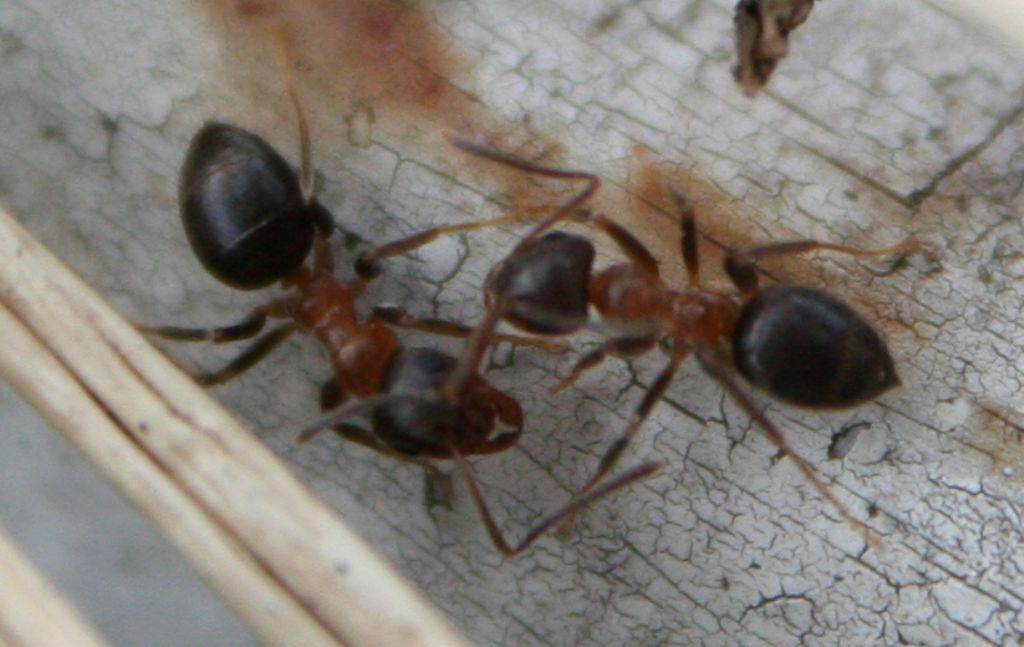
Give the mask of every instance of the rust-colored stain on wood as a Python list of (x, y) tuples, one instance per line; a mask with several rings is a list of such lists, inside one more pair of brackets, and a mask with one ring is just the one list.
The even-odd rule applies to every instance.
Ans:
[(1001, 404), (988, 400), (979, 400), (973, 403), (980, 417), (980, 424), (976, 425), (981, 431), (980, 436), (972, 435), (969, 446), (986, 456), (992, 463), (992, 471), (1003, 471), (1005, 476), (1024, 483), (1024, 415)]
[(710, 181), (682, 163), (664, 160), (652, 160), (650, 153), (645, 147), (634, 147), (626, 190), (627, 198), (617, 216), (622, 224), (641, 235), (661, 262), (669, 285), (679, 288), (686, 286), (680, 246), (681, 235), (678, 208), (669, 191), (677, 191), (693, 204), (696, 212), (702, 282), (707, 282), (724, 287), (726, 279), (722, 267), (725, 249), (749, 247), (758, 243), (749, 227), (744, 226), (733, 199)]
[[(624, 200), (619, 201), (614, 216), (642, 238), (661, 263), (666, 282), (675, 289), (686, 286), (680, 244), (679, 214), (669, 189), (679, 192), (692, 202), (696, 210), (702, 285), (731, 292), (733, 288), (725, 274), (723, 266), (725, 250), (750, 248), (758, 245), (789, 240), (792, 236), (767, 237), (753, 223), (757, 216), (756, 207), (746, 207), (697, 172), (680, 164), (667, 161), (653, 161), (645, 147), (635, 147)], [(864, 282), (843, 283), (843, 289), (835, 290), (835, 282), (819, 260), (829, 251), (775, 258), (764, 263), (762, 269), (769, 282), (778, 280), (810, 285), (833, 293), (871, 315), (871, 320), (891, 341), (902, 340), (912, 343), (927, 341), (911, 325), (869, 292), (851, 292), (849, 286)], [(882, 267), (887, 263), (899, 263), (901, 259), (883, 259), (876, 262)], [(868, 265), (856, 270), (851, 264), (851, 272), (869, 272)], [(833, 241), (846, 244), (850, 241)]]
[[(339, 122), (359, 110), (371, 109), (378, 127), (401, 140), (408, 154), (425, 148), (451, 165), (450, 172), (462, 182), (492, 193), (508, 206), (560, 205), (581, 189), (580, 183), (544, 179), (457, 151), (443, 137), (453, 132), (539, 164), (582, 170), (592, 170), (567, 161), (563, 144), (532, 130), (528, 123), (505, 121), (473, 97), (471, 61), (435, 22), (427, 4), (385, 0), (199, 0), (220, 18), (231, 45), (253, 47), (269, 60), (268, 27), (281, 28), (301, 71), (302, 91), (323, 115), (336, 114)], [(721, 268), (724, 248), (740, 249), (777, 240), (755, 226), (756, 206), (746, 208), (700, 173), (676, 161), (651, 159), (647, 150), (637, 146), (624, 166), (625, 184), (605, 183), (589, 207), (609, 215), (639, 236), (661, 262), (669, 286), (685, 286), (679, 245), (678, 214), (667, 187), (674, 187), (696, 205), (702, 270), (704, 283), (730, 290)], [(772, 259), (764, 268), (772, 275), (829, 288), (828, 277), (810, 255)], [(841, 295), (877, 312), (881, 310), (864, 295)], [(906, 331), (906, 324), (900, 322), (892, 327)]]
[(419, 5), (389, 0), (208, 0), (207, 4), (227, 22), (257, 29), (255, 37), (263, 37), (262, 30), (269, 24), (282, 28), (295, 56), (344, 91), (352, 102), (370, 103), (379, 108), (390, 105), (437, 115), (475, 112), (478, 108), (473, 99), (454, 84), (467, 77), (467, 67), (441, 31)]
[[(374, 131), (384, 132), (407, 147), (404, 155), (425, 148), (449, 162), (460, 181), (485, 188), (496, 180), (499, 193), (511, 203), (555, 202), (574, 189), (537, 181), (517, 171), (460, 153), (446, 141), (445, 134), (455, 134), (483, 141), (492, 147), (545, 164), (558, 164), (563, 146), (531, 129), (528, 123), (504, 120), (481, 103), (471, 94), (474, 80), (469, 56), (437, 25), (427, 3), (411, 3), (392, 0), (198, 0), (205, 9), (213, 13), (233, 62), (250, 56), (259, 57), (257, 86), (272, 85), (267, 69), (273, 62), (268, 36), (271, 27), (282, 31), (297, 68), (302, 97), (320, 115), (319, 122), (350, 122), (356, 115), (371, 114)], [(246, 82), (236, 78), (230, 82), (244, 87)]]

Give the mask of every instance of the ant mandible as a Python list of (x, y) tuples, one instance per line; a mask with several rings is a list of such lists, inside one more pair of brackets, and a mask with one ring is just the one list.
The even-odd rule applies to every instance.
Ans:
[[(340, 405), (348, 394), (363, 398), (304, 431), (298, 440), (305, 442), (327, 427), (344, 438), (396, 458), (425, 466), (450, 493), (447, 477), (431, 461), (451, 458), (466, 481), (491, 539), (502, 553), (509, 556), (522, 552), (546, 531), (595, 501), (654, 473), (662, 464), (649, 461), (601, 487), (575, 499), (531, 529), (517, 545), (508, 545), (494, 521), (464, 456), (500, 452), (513, 446), (521, 437), (523, 413), (516, 400), (488, 383), (474, 368), (453, 390), (451, 376), (459, 361), (433, 348), (404, 348), (387, 324), (465, 339), (474, 329), (454, 322), (414, 317), (397, 307), (376, 307), (366, 321), (360, 318), (355, 303), (372, 276), (345, 282), (334, 276), (334, 261), (329, 242), (334, 226), (332, 214), (318, 202), (313, 181), (311, 141), (304, 111), (286, 66), (287, 89), (297, 114), (302, 162), (300, 177), (264, 139), (239, 127), (213, 122), (205, 124), (191, 141), (182, 169), (179, 195), (182, 221), (191, 247), (209, 273), (232, 288), (247, 290), (262, 288), (278, 282), (290, 292), (254, 310), (238, 323), (217, 328), (143, 327), (144, 332), (171, 339), (220, 343), (256, 337), (271, 318), (287, 321), (261, 336), (221, 370), (196, 376), (205, 386), (224, 383), (256, 364), (297, 330), (311, 334), (326, 348), (334, 373), (320, 393), (323, 410)], [(506, 335), (502, 339), (558, 351), (559, 347), (546, 341)], [(348, 423), (349, 418), (369, 414), (373, 431)], [(496, 422), (513, 429), (494, 435)], [(287, 61), (282, 37), (277, 34), (283, 61)]]
[[(671, 382), (682, 361), (692, 352), (706, 373), (719, 382), (783, 455), (789, 455), (808, 481), (851, 524), (862, 531), (869, 543), (876, 543), (869, 530), (840, 503), (734, 378), (736, 373), (776, 398), (801, 407), (820, 409), (848, 408), (870, 400), (899, 384), (891, 355), (882, 339), (865, 319), (843, 302), (821, 290), (786, 283), (760, 289), (756, 266), (758, 259), (826, 250), (857, 256), (877, 256), (909, 252), (919, 245), (914, 237), (885, 249), (865, 250), (812, 240), (791, 241), (726, 252), (725, 269), (742, 298), (701, 288), (695, 211), (684, 195), (671, 190), (680, 214), (682, 255), (690, 288), (676, 291), (663, 284), (655, 257), (632, 234), (606, 217), (582, 210), (601, 184), (598, 177), (590, 173), (541, 166), (462, 138), (452, 137), (452, 143), (467, 153), (538, 176), (587, 181), (586, 188), (530, 231), (504, 260), (493, 268), (484, 284), (487, 312), (470, 341), (461, 369), (464, 376), (471, 374), (502, 320), (526, 332), (543, 335), (566, 335), (588, 324), (587, 307), (594, 306), (610, 335), (600, 348), (580, 358), (570, 375), (552, 390), (563, 389), (610, 354), (629, 358), (646, 352), (664, 340), (670, 359), (647, 390), (621, 436), (609, 447), (582, 493), (593, 487), (613, 468)], [(574, 217), (592, 223), (611, 237), (629, 260), (593, 273), (594, 246), (585, 237), (565, 232), (543, 233), (561, 221)], [(431, 231), (369, 251), (356, 266), (371, 267), (380, 259), (433, 239)]]

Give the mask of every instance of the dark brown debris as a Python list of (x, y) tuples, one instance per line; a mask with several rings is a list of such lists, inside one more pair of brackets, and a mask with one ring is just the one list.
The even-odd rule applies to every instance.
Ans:
[(807, 20), (815, 0), (739, 0), (735, 10), (735, 38), (738, 60), (733, 70), (734, 77), (747, 96), (752, 98), (765, 86), (780, 60), (788, 54), (788, 34)]

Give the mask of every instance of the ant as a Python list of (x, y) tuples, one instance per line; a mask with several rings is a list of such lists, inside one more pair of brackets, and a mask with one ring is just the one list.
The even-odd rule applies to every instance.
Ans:
[[(321, 409), (339, 407), (348, 395), (363, 398), (302, 432), (298, 440), (305, 443), (326, 427), (349, 440), (393, 457), (428, 468), (450, 497), (449, 479), (431, 461), (451, 458), (469, 486), (477, 509), (495, 546), (508, 557), (523, 551), (546, 531), (591, 503), (660, 470), (661, 463), (647, 462), (599, 489), (585, 493), (540, 522), (515, 546), (507, 543), (493, 519), (464, 456), (502, 452), (516, 444), (522, 433), (523, 413), (517, 401), (488, 382), (474, 368), (455, 382), (456, 358), (431, 348), (404, 348), (388, 324), (456, 337), (467, 338), (474, 329), (454, 322), (413, 317), (398, 307), (376, 307), (367, 319), (359, 316), (355, 303), (372, 277), (344, 281), (337, 278), (330, 240), (334, 224), (330, 212), (318, 202), (313, 180), (311, 139), (301, 103), (288, 74), (288, 92), (297, 114), (302, 162), (299, 176), (263, 138), (236, 126), (210, 121), (193, 138), (183, 164), (180, 181), (181, 218), (191, 247), (209, 273), (232, 288), (249, 291), (279, 282), (288, 294), (253, 310), (238, 323), (215, 328), (142, 327), (147, 333), (171, 339), (220, 343), (258, 337), (270, 318), (287, 321), (261, 336), (221, 370), (196, 376), (200, 384), (213, 385), (227, 382), (260, 361), (292, 334), (300, 330), (314, 336), (328, 351), (334, 374), (321, 391)], [(557, 344), (507, 334), (503, 340), (557, 350)], [(370, 414), (371, 431), (349, 423), (351, 417)], [(512, 430), (494, 434), (497, 422)]]
[[(605, 452), (594, 475), (580, 491), (587, 492), (610, 472), (666, 390), (683, 360), (692, 353), (707, 374), (720, 383), (784, 456), (788, 454), (813, 487), (873, 545), (874, 537), (831, 493), (736, 380), (736, 374), (785, 403), (813, 409), (839, 409), (863, 404), (899, 384), (893, 361), (884, 341), (866, 320), (848, 305), (820, 289), (783, 283), (761, 289), (756, 268), (759, 259), (825, 250), (856, 256), (877, 256), (911, 252), (919, 246), (915, 237), (884, 249), (864, 250), (810, 239), (769, 244), (742, 251), (727, 250), (724, 270), (739, 291), (739, 297), (701, 288), (695, 211), (685, 195), (670, 189), (680, 215), (681, 234), (680, 249), (689, 280), (688, 290), (669, 289), (661, 279), (656, 259), (634, 235), (602, 214), (594, 215), (584, 208), (601, 184), (594, 174), (538, 165), (465, 139), (452, 136), (451, 142), (466, 153), (538, 176), (587, 182), (585, 189), (532, 229), (488, 275), (484, 290), (488, 310), (471, 338), (462, 371), (468, 375), (480, 360), (500, 321), (538, 335), (567, 335), (588, 325), (588, 308), (593, 305), (610, 334), (600, 348), (581, 357), (568, 377), (551, 389), (554, 393), (568, 386), (610, 354), (626, 358), (642, 355), (661, 342), (670, 358), (649, 387), (622, 434)], [(576, 217), (597, 226), (614, 241), (629, 260), (595, 272), (592, 268), (594, 245), (582, 236), (562, 231), (545, 232), (561, 221)], [(366, 253), (356, 267), (372, 267), (379, 259), (409, 249), (409, 241), (433, 240), (429, 231)]]

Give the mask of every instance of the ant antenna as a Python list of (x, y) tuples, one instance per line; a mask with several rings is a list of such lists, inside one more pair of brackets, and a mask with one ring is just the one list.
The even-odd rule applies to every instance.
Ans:
[(675, 203), (680, 215), (681, 243), (681, 251), (688, 277), (690, 288), (699, 288), (699, 270), (698, 237), (696, 226), (696, 215), (692, 204), (686, 196), (670, 184), (667, 191)]
[(272, 40), (277, 51), (279, 63), (285, 82), (287, 92), (296, 112), (300, 139), (300, 156), (301, 160), (300, 183), (302, 194), (307, 203), (312, 203), (316, 198), (316, 189), (313, 173), (311, 137), (303, 105), (298, 92), (293, 69), (294, 61), (282, 26), (278, 24), (271, 28)]
[(308, 426), (300, 432), (296, 442), (305, 443), (321, 433), (337, 426), (353, 417), (368, 414), (387, 397), (374, 397), (346, 405), (336, 412)]
[(600, 178), (591, 172), (560, 169), (542, 166), (455, 135), (450, 135), (449, 140), (451, 144), (470, 154), (535, 175), (555, 178), (587, 181), (587, 187), (571, 200), (563, 205), (529, 231), (509, 255), (514, 256), (519, 254), (532, 244), (539, 236), (562, 220), (570, 216), (590, 200), (601, 184)]
[(452, 456), (458, 470), (466, 481), (478, 512), (494, 545), (505, 557), (513, 557), (527, 548), (550, 529), (557, 526), (567, 518), (571, 518), (596, 501), (609, 495), (616, 491), (653, 475), (664, 467), (664, 463), (654, 461), (648, 462), (630, 470), (599, 487), (588, 492), (580, 493), (561, 508), (548, 516), (530, 530), (525, 537), (513, 546), (508, 543), (493, 518), (478, 484), (467, 461), (457, 449), (452, 447)]
[[(599, 177), (589, 172), (559, 169), (536, 164), (455, 135), (449, 135), (450, 143), (468, 153), (533, 175), (570, 180), (585, 180), (588, 184), (579, 194), (558, 208), (526, 234), (506, 258), (514, 257), (523, 253), (546, 231), (582, 208), (593, 197), (602, 182)], [(500, 298), (490, 309), (468, 340), (465, 351), (448, 381), (446, 392), (453, 397), (464, 389), (480, 362), (495, 329), (503, 316), (508, 301)]]

